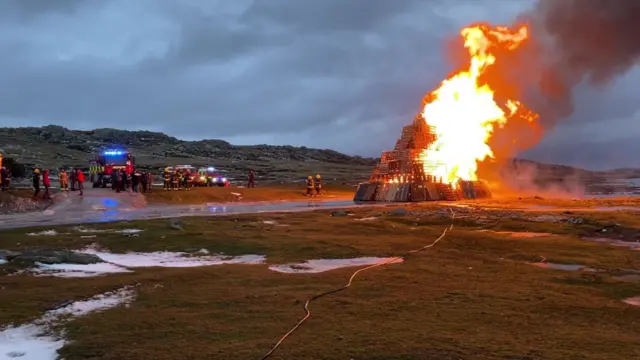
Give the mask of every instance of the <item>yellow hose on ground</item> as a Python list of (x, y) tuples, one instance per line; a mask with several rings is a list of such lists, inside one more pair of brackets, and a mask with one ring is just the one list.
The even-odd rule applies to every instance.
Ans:
[(304, 307), (306, 314), (294, 327), (281, 337), (277, 343), (272, 347), (270, 351), (260, 358), (260, 360), (264, 360), (270, 357), (290, 335), (294, 333), (311, 315), (311, 312), (309, 308), (309, 303), (326, 296), (343, 291), (351, 286), (353, 281), (358, 274), (367, 270), (378, 267), (390, 264), (402, 259), (411, 254), (417, 253), (433, 247), (445, 237), (448, 231), (452, 230), (454, 225), (455, 214), (451, 208), (449, 208), (451, 215), (451, 223), (448, 227), (444, 229), (441, 235), (431, 243), (420, 248), (409, 251), (399, 256), (387, 260), (387, 261), (368, 266), (360, 269), (354, 272), (349, 279), (348, 283), (344, 286), (339, 288), (315, 295), (306, 301)]

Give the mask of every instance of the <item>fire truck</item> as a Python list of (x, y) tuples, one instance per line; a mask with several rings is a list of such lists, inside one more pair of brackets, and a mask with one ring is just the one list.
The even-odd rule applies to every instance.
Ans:
[(135, 158), (129, 151), (118, 149), (105, 149), (98, 154), (95, 159), (95, 163), (102, 169), (97, 174), (96, 178), (93, 184), (93, 187), (99, 187), (106, 188), (111, 182), (113, 172), (119, 169), (125, 171), (128, 169), (132, 174), (135, 170)]
[(213, 187), (211, 186), (224, 187), (229, 187), (230, 183), (227, 178), (220, 175), (217, 170), (213, 167), (207, 167), (198, 169), (198, 177), (196, 178), (195, 185), (198, 186)]

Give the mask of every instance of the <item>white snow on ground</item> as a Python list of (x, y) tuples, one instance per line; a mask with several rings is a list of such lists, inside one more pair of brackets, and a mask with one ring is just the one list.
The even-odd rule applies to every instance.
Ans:
[(28, 233), (25, 235), (32, 236), (54, 236), (60, 234), (55, 230), (45, 230), (40, 232), (34, 233)]
[(194, 267), (227, 264), (262, 264), (265, 260), (265, 256), (253, 255), (246, 255), (235, 257), (227, 257), (218, 255), (192, 256), (188, 253), (182, 252), (154, 252), (148, 253), (132, 252), (121, 254), (117, 254), (98, 250), (91, 248), (86, 248), (78, 252), (96, 255), (105, 261), (119, 266), (132, 268), (143, 267)]
[(114, 264), (106, 263), (89, 264), (85, 265), (77, 264), (46, 264), (36, 263), (37, 267), (32, 272), (39, 276), (49, 276), (51, 275), (59, 277), (90, 277), (118, 273), (134, 272), (131, 270)]
[(0, 259), (0, 265), (7, 263), (6, 262), (6, 260), (2, 259)]
[(128, 287), (109, 293), (102, 294), (88, 300), (75, 302), (61, 308), (47, 312), (40, 318), (30, 323), (21, 326), (4, 328), (0, 333), (0, 359), (16, 358), (22, 360), (54, 360), (58, 358), (58, 350), (64, 346), (66, 341), (57, 334), (51, 334), (53, 325), (68, 321), (74, 317), (84, 316), (92, 312), (106, 310), (132, 301), (135, 295), (133, 287)]
[[(264, 256), (254, 255), (247, 255), (235, 257), (216, 255), (188, 256), (193, 254), (182, 252), (152, 252), (148, 253), (132, 252), (121, 254), (112, 253), (90, 247), (77, 251), (81, 253), (94, 254), (101, 258), (105, 263), (83, 265), (77, 264), (55, 264), (51, 265), (39, 264), (32, 272), (39, 276), (74, 277), (88, 277), (119, 273), (132, 272), (132, 268), (153, 267), (195, 267), (228, 264), (262, 264), (266, 261)], [(207, 249), (201, 249), (196, 254), (208, 254)]]
[(363, 217), (365, 218), (360, 218), (354, 220), (361, 221), (373, 221), (377, 219), (377, 217)]
[(141, 229), (123, 229), (119, 230), (113, 229), (96, 229), (81, 227), (82, 226), (78, 227), (74, 227), (73, 230), (77, 232), (86, 233), (109, 233), (109, 232), (113, 233), (134, 234), (136, 234), (145, 231)]
[(383, 263), (402, 263), (404, 259), (398, 258), (387, 258), (365, 257), (360, 258), (344, 259), (331, 259), (311, 260), (297, 264), (275, 265), (269, 267), (270, 270), (283, 273), (318, 273), (342, 268), (351, 267), (368, 266)]
[(624, 300), (624, 302), (630, 305), (636, 306), (640, 306), (640, 296), (635, 297), (629, 298)]

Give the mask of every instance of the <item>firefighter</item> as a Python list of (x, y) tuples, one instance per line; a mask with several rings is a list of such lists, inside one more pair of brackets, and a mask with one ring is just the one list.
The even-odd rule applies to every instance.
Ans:
[(176, 168), (172, 174), (171, 181), (172, 189), (175, 191), (179, 190), (180, 182), (180, 175), (178, 170)]
[(153, 175), (151, 171), (147, 171), (149, 172), (146, 172), (145, 176), (147, 183), (147, 192), (150, 194), (153, 186)]
[(112, 190), (117, 192), (119, 184), (118, 181), (117, 170), (112, 169), (111, 172), (110, 179), (111, 177), (111, 186)]
[(36, 167), (33, 172), (32, 180), (32, 184), (34, 189), (33, 200), (36, 200), (38, 195), (40, 191), (40, 170)]
[(71, 187), (71, 191), (75, 191), (76, 189), (77, 171), (76, 173), (75, 169), (72, 169), (71, 172), (70, 177)]
[(114, 176), (113, 187), (114, 185), (116, 193), (120, 193), (123, 187), (123, 175), (122, 170), (118, 169), (113, 172)]
[(316, 196), (320, 196), (321, 195), (322, 185), (322, 181), (321, 176), (320, 174), (316, 174), (315, 185)]
[(51, 199), (50, 192), (51, 180), (50, 182), (49, 170), (44, 170), (42, 174), (43, 185), (45, 189), (45, 194), (44, 192), (43, 198), (49, 200)]
[(85, 177), (84, 173), (82, 169), (76, 169), (77, 177), (76, 176), (79, 193), (80, 196), (83, 196), (84, 185)]
[(192, 186), (193, 186), (193, 182), (194, 178), (190, 170), (188, 168), (185, 172), (185, 177), (184, 181), (185, 189), (188, 191), (190, 191)]
[(169, 170), (169, 168), (165, 168), (163, 172), (164, 189), (165, 191), (170, 190), (171, 186), (171, 174)]
[(309, 197), (313, 196), (314, 185), (314, 181), (312, 176), (310, 174), (307, 179), (307, 189), (306, 196), (310, 196)]
[(66, 192), (69, 190), (68, 183), (69, 179), (68, 174), (65, 169), (60, 169), (59, 174), (60, 187), (61, 191)]
[(255, 174), (254, 169), (250, 169), (248, 179), (248, 188), (254, 188), (255, 186)]
[(89, 168), (90, 177), (90, 181), (92, 184), (95, 183), (96, 176), (97, 172), (97, 165), (93, 163), (92, 163)]

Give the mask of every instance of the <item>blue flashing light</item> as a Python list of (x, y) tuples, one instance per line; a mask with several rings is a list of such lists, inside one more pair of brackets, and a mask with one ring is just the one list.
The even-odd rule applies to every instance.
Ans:
[(103, 154), (106, 156), (115, 156), (124, 155), (125, 153), (126, 152), (115, 150), (108, 150), (103, 152)]

